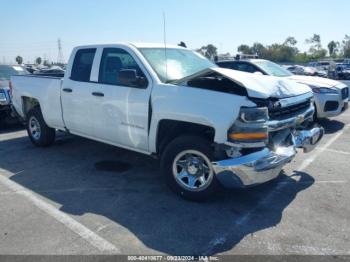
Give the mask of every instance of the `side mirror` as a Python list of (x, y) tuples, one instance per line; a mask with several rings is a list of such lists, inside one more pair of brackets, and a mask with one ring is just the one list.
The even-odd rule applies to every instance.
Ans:
[(134, 69), (123, 69), (118, 72), (118, 80), (119, 84), (132, 87), (142, 88), (146, 88), (148, 83), (147, 84), (147, 79), (144, 77), (137, 76), (137, 71)]

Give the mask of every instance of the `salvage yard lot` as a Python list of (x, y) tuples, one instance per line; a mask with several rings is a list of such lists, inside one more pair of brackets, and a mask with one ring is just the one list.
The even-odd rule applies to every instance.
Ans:
[(156, 160), (139, 154), (74, 136), (59, 134), (55, 144), (47, 149), (36, 148), (30, 143), (25, 131), (20, 128), (9, 128), (0, 132), (0, 254), (7, 254), (166, 254), (330, 254), (350, 254), (350, 192), (349, 188), (350, 152), (350, 110), (339, 117), (321, 122), (326, 130), (326, 135), (316, 150), (309, 154), (299, 154), (277, 180), (264, 185), (246, 190), (225, 190), (206, 203), (194, 203), (180, 199), (168, 189), (162, 181)]

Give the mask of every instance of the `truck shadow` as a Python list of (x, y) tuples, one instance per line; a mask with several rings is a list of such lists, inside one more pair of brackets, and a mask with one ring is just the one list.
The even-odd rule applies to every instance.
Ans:
[(81, 216), (90, 213), (96, 215), (94, 219), (104, 221), (106, 217), (111, 222), (97, 233), (121, 249), (123, 253), (147, 253), (142, 246), (136, 250), (127, 243), (128, 237), (120, 231), (120, 226), (126, 229), (153, 252), (159, 252), (173, 255), (200, 254), (212, 255), (232, 249), (236, 245), (245, 237), (261, 230), (275, 226), (280, 223), (283, 211), (295, 198), (297, 194), (311, 186), (315, 180), (309, 175), (302, 172), (295, 172), (291, 177), (282, 172), (279, 178), (270, 183), (246, 190), (224, 190), (208, 202), (200, 203), (188, 202), (176, 196), (165, 186), (159, 173), (157, 161), (139, 154), (80, 138), (62, 136), (54, 146), (44, 149), (33, 147), (25, 136), (2, 142), (2, 146), (11, 144), (10, 150), (17, 155), (9, 155), (6, 149), (0, 151), (1, 162), (0, 167), (14, 173), (11, 180), (60, 205), (60, 210), (70, 215)]
[(23, 125), (22, 124), (17, 122), (13, 123), (6, 123), (0, 122), (0, 134), (2, 134), (14, 132), (25, 129)]
[(345, 124), (345, 123), (339, 121), (334, 119), (321, 119), (320, 118), (319, 123), (324, 129), (326, 134), (331, 134), (335, 133), (344, 128)]

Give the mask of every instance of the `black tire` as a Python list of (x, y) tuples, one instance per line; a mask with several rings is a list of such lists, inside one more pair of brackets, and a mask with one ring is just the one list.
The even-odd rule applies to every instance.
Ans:
[[(35, 107), (28, 112), (26, 119), (27, 119), (26, 123), (26, 127), (28, 135), (31, 141), (35, 146), (42, 147), (46, 147), (52, 145), (55, 140), (55, 129), (48, 127), (43, 118), (41, 111), (39, 107)], [(33, 131), (34, 127), (33, 122), (34, 124), (39, 126), (39, 132), (37, 131)]]
[[(182, 197), (189, 200), (198, 201), (202, 201), (207, 199), (213, 195), (218, 190), (219, 184), (213, 171), (210, 163), (213, 159), (213, 149), (209, 141), (201, 137), (195, 136), (183, 136), (176, 138), (168, 144), (161, 156), (161, 171), (164, 177), (166, 182), (171, 189), (177, 194)], [(186, 189), (183, 185), (181, 187), (179, 180), (175, 179), (175, 176), (173, 171), (174, 163), (177, 157), (183, 153), (187, 152), (188, 150), (192, 150), (198, 152), (207, 157), (205, 158), (209, 161), (209, 167), (210, 173), (206, 176), (211, 177), (206, 184), (206, 186), (200, 189), (195, 189), (196, 191)], [(205, 165), (206, 168), (208, 165)]]

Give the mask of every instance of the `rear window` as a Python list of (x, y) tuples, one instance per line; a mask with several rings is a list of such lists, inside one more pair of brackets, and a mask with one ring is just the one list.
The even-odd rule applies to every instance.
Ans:
[(90, 76), (93, 62), (96, 51), (95, 47), (94, 49), (81, 49), (77, 51), (75, 56), (71, 73), (71, 79), (77, 81), (87, 82), (90, 81)]
[(0, 80), (9, 80), (11, 76), (16, 75), (24, 75), (29, 73), (22, 67), (18, 65), (11, 66), (9, 65), (0, 65)]

